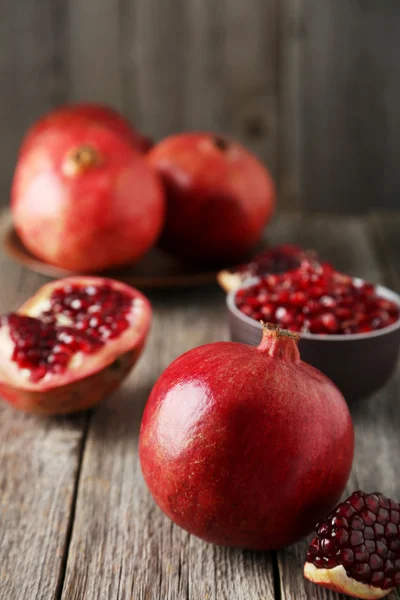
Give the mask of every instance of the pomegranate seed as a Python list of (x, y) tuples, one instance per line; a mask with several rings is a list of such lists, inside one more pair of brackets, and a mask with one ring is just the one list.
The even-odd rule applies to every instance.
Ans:
[(330, 265), (318, 263), (314, 260), (303, 260), (298, 268), (282, 273), (266, 275), (252, 286), (238, 291), (236, 295), (236, 304), (243, 313), (252, 318), (265, 320), (282, 327), (317, 334), (344, 334), (365, 333), (388, 326), (398, 320), (400, 316), (399, 306), (389, 300), (377, 296), (376, 289), (372, 284), (355, 282), (351, 277), (337, 272)]
[[(365, 583), (385, 589), (395, 587), (400, 580), (400, 528), (399, 523), (393, 521), (392, 516), (398, 514), (397, 504), (381, 494), (367, 494), (357, 491), (335, 509), (326, 520), (317, 526), (317, 536), (313, 541), (307, 556), (307, 561), (312, 563), (318, 568), (333, 568), (340, 565), (344, 567), (348, 576), (360, 582)], [(339, 542), (339, 531), (342, 538), (339, 548), (335, 551)], [(343, 528), (337, 529), (339, 522)]]
[(287, 244), (282, 245), (259, 254), (248, 264), (241, 265), (233, 270), (243, 273), (247, 276), (251, 276), (264, 275), (268, 273), (282, 273), (299, 267), (301, 260), (305, 254), (303, 250), (299, 247), (294, 245)]
[[(1, 318), (0, 326), (9, 326), (10, 336), (15, 345), (11, 358), (21, 367), (30, 371), (31, 382), (39, 382), (48, 372), (60, 373), (65, 370), (74, 352), (92, 353), (102, 346), (112, 330), (112, 337), (117, 337), (130, 326), (127, 317), (131, 309), (132, 299), (109, 285), (84, 287), (68, 284), (63, 287), (53, 291), (49, 299), (50, 307), (36, 318), (13, 314)], [(71, 326), (57, 325), (58, 315), (68, 316), (71, 321)], [(111, 318), (111, 325), (104, 330), (104, 321)]]

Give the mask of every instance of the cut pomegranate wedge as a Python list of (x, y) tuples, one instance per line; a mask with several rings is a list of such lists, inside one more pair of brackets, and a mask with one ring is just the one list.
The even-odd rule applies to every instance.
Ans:
[(0, 395), (15, 407), (29, 412), (41, 414), (59, 414), (75, 412), (94, 406), (118, 386), (136, 362), (143, 348), (151, 321), (151, 308), (147, 299), (135, 289), (114, 280), (95, 277), (72, 277), (52, 282), (44, 286), (15, 313), (0, 317)]
[(356, 491), (346, 501), (338, 505), (324, 522), (317, 525), (317, 536), (312, 542), (308, 551), (304, 571), (305, 577), (311, 581), (338, 592), (362, 599), (377, 599), (388, 595), (400, 582), (400, 508), (398, 503), (379, 493), (367, 494), (361, 491)]
[(301, 261), (310, 254), (297, 245), (285, 244), (264, 251), (256, 256), (248, 263), (239, 265), (233, 268), (220, 271), (217, 276), (218, 283), (227, 292), (240, 288), (243, 282), (250, 277), (262, 276), (268, 274), (280, 273), (292, 270), (300, 266)]

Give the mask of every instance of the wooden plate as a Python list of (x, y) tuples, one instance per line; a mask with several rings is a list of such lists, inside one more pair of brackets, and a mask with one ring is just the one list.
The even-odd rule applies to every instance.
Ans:
[[(197, 269), (185, 264), (157, 249), (153, 249), (137, 264), (116, 269), (93, 273), (95, 275), (110, 277), (140, 288), (155, 288), (186, 287), (214, 283), (218, 270)], [(11, 258), (31, 270), (49, 277), (58, 278), (76, 275), (91, 274), (81, 272), (71, 271), (48, 264), (33, 256), (24, 246), (13, 227), (9, 226), (3, 238), (3, 248)]]

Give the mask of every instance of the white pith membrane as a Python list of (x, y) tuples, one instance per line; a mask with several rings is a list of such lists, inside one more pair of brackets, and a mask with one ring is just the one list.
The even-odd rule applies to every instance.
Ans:
[(394, 588), (384, 589), (364, 583), (358, 581), (348, 576), (344, 567), (340, 565), (330, 569), (318, 568), (310, 562), (306, 562), (304, 568), (304, 574), (305, 578), (312, 582), (329, 588), (339, 592), (345, 594), (358, 598), (366, 600), (370, 600), (382, 598), (386, 596), (392, 592)]
[[(246, 278), (246, 273), (242, 273), (234, 272), (227, 270), (223, 270), (218, 273), (217, 278), (218, 282), (223, 289), (227, 292), (240, 288), (243, 282)], [(247, 273), (247, 277), (250, 277), (249, 273)]]
[[(46, 389), (60, 386), (87, 376), (102, 369), (111, 364), (120, 356), (134, 347), (138, 340), (146, 335), (150, 319), (148, 312), (147, 303), (142, 296), (128, 286), (118, 282), (101, 278), (81, 277), (77, 278), (71, 277), (45, 285), (17, 311), (17, 314), (38, 318), (46, 311), (51, 309), (50, 297), (55, 290), (62, 289), (67, 285), (77, 285), (83, 288), (91, 286), (98, 288), (108, 285), (113, 289), (132, 297), (131, 308), (124, 316), (130, 325), (115, 338), (106, 340), (104, 344), (92, 353), (87, 353), (79, 350), (72, 355), (64, 371), (60, 373), (48, 372), (37, 383), (30, 380), (32, 371), (26, 368), (22, 368), (11, 358), (15, 345), (10, 335), (10, 329), (8, 325), (0, 326), (0, 381), (21, 388), (29, 390)], [(57, 326), (69, 326), (74, 327), (74, 320), (61, 313), (55, 315)]]

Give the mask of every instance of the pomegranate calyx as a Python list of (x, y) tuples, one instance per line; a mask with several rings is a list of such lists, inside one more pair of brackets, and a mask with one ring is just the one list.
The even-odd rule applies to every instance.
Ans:
[(225, 138), (217, 135), (213, 137), (213, 143), (216, 148), (221, 151), (224, 152), (228, 150), (230, 146), (230, 142)]
[(99, 151), (92, 146), (87, 144), (84, 144), (74, 148), (68, 153), (63, 165), (63, 170), (64, 174), (70, 177), (73, 177), (79, 174), (87, 171), (100, 165), (103, 161)]
[(283, 359), (289, 362), (296, 363), (300, 362), (300, 354), (298, 348), (298, 341), (300, 340), (300, 336), (296, 333), (291, 331), (279, 328), (277, 325), (261, 321), (263, 328), (263, 336), (258, 348), (259, 351), (267, 354), (271, 357)]

